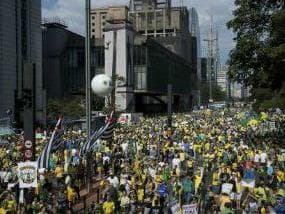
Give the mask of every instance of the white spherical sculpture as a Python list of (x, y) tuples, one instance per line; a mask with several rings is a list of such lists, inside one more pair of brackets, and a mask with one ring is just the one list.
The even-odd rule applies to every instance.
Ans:
[(97, 75), (92, 79), (91, 83), (91, 87), (94, 93), (99, 96), (103, 97), (108, 95), (112, 90), (112, 81), (110, 77), (104, 74), (99, 74), (101, 75)]

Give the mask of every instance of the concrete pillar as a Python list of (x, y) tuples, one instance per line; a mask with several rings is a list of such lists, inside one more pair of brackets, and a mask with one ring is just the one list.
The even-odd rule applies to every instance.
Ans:
[[(127, 23), (121, 23), (119, 24), (108, 24), (105, 29), (105, 72), (108, 76), (112, 76), (113, 63), (115, 63), (115, 72), (118, 77), (122, 77), (124, 80), (123, 84), (118, 84), (119, 82), (117, 80), (116, 88), (115, 101), (116, 111), (129, 112), (133, 112), (135, 107), (134, 92), (134, 81), (133, 58), (134, 36), (134, 32), (131, 26)], [(115, 52), (114, 49), (114, 43), (116, 43)], [(114, 52), (116, 53), (116, 57), (113, 57)], [(116, 62), (113, 62), (113, 59), (116, 59)]]

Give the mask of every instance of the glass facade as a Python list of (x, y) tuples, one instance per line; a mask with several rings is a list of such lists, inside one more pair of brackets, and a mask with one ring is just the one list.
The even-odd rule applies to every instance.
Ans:
[(137, 45), (134, 48), (134, 62), (135, 84), (135, 90), (147, 91), (153, 93), (164, 94), (167, 90), (167, 84), (169, 83), (173, 85), (173, 93), (190, 93), (192, 84), (191, 83), (191, 66), (186, 61), (162, 46), (152, 40), (147, 39), (145, 44)]

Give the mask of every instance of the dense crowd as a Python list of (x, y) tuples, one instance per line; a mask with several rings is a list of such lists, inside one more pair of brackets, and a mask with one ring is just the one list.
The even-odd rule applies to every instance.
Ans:
[[(284, 136), (284, 129), (285, 115), (280, 112), (255, 114), (241, 109), (228, 109), (217, 111), (204, 110), (186, 114), (178, 114), (173, 116), (173, 126), (170, 130), (166, 125), (167, 117), (140, 118), (140, 123), (121, 125), (116, 128), (112, 141), (98, 141), (90, 156), (82, 158), (79, 154), (80, 149), (85, 140), (86, 135), (82, 132), (65, 131), (62, 137), (63, 143), (53, 153), (50, 163), (49, 169), (39, 169), (39, 181), (29, 206), (23, 206), (24, 212), (37, 213), (63, 213), (72, 212), (73, 207), (80, 198), (80, 191), (88, 181), (87, 176), (95, 177), (99, 183), (100, 194), (95, 204), (89, 207), (89, 213), (170, 213), (219, 213), (223, 214), (238, 213), (285, 213), (285, 160), (284, 143), (280, 137)], [(4, 213), (9, 210), (12, 214), (19, 206), (17, 188), (8, 185), (17, 181), (17, 167), (16, 163), (22, 159), (21, 148), (22, 138), (18, 136), (7, 139), (12, 143), (10, 147), (4, 146), (0, 148), (1, 194), (0, 214)], [(46, 137), (42, 137), (37, 140), (38, 154), (47, 141)], [(29, 191), (24, 198), (28, 198)], [(4, 191), (10, 188), (13, 191)]]

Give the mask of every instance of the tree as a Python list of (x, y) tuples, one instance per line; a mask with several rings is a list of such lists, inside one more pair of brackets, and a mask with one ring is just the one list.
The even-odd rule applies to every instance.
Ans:
[(236, 42), (236, 47), (230, 52), (229, 69), (229, 77), (233, 80), (251, 87), (252, 88), (251, 93), (258, 103), (261, 103), (269, 98), (264, 96), (259, 96), (260, 91), (266, 91), (266, 94), (272, 94), (273, 96), (277, 96), (283, 86), (285, 80), (284, 75), (284, 54), (285, 50), (284, 41), (285, 36), (284, 32), (285, 15), (284, 0), (236, 0), (235, 2), (236, 8), (233, 13), (234, 17), (227, 25), (237, 35), (234, 39)]
[[(215, 84), (212, 84), (212, 96), (214, 101), (225, 101), (226, 97), (226, 92), (222, 90), (223, 89), (219, 86)], [(203, 84), (201, 84), (201, 91), (202, 103), (208, 103), (209, 99), (209, 85), (205, 83)]]
[(60, 100), (62, 99), (52, 99), (48, 100), (47, 109), (47, 117), (48, 119), (52, 119), (62, 116), (66, 118), (79, 118), (85, 114), (85, 108), (84, 110), (83, 100), (78, 96), (74, 96), (67, 98)]

